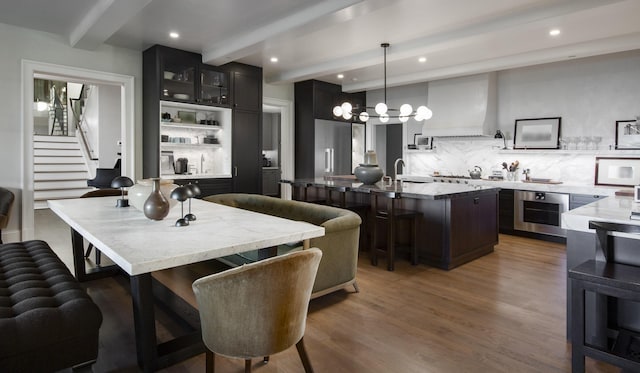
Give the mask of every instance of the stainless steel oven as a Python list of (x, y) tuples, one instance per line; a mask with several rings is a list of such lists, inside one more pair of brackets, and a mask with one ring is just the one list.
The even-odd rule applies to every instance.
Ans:
[(566, 237), (566, 231), (561, 228), (561, 213), (568, 211), (569, 203), (569, 195), (561, 193), (522, 191), (515, 190), (514, 199), (514, 228), (518, 230)]

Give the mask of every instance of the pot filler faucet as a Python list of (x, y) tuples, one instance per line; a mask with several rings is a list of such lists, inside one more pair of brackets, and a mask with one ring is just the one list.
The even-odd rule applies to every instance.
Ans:
[(404, 161), (400, 158), (399, 158), (395, 160), (394, 167), (394, 177), (393, 181), (396, 182), (397, 182), (398, 171), (398, 167), (399, 163), (401, 166), (402, 164), (403, 170), (405, 166), (406, 168)]

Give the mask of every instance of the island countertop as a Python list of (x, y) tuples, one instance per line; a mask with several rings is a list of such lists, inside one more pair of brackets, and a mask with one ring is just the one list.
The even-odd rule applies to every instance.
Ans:
[(632, 197), (624, 196), (611, 196), (586, 205), (566, 212), (562, 214), (562, 228), (569, 230), (594, 233), (588, 227), (588, 223), (592, 220), (634, 225), (640, 225), (640, 220), (634, 220), (630, 219), (631, 210), (640, 211), (640, 204), (634, 202)]
[(316, 178), (314, 179), (304, 179), (282, 180), (282, 182), (289, 183), (293, 185), (305, 185), (317, 187), (334, 186), (341, 187), (345, 187), (352, 191), (358, 192), (369, 193), (373, 190), (401, 193), (402, 197), (409, 198), (437, 200), (438, 199), (446, 199), (460, 197), (485, 192), (496, 192), (500, 189), (494, 186), (482, 185), (453, 184), (435, 183), (416, 183), (405, 181), (401, 183), (394, 183), (390, 186), (386, 186), (379, 182), (373, 185), (366, 185), (360, 182), (353, 180)]

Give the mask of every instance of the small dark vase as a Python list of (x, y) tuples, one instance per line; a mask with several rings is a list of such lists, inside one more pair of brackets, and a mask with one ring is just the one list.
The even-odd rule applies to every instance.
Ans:
[(152, 178), (152, 190), (149, 196), (146, 200), (144, 204), (144, 213), (147, 218), (154, 220), (161, 220), (165, 218), (169, 213), (170, 207), (168, 200), (164, 197), (160, 190), (160, 178)]

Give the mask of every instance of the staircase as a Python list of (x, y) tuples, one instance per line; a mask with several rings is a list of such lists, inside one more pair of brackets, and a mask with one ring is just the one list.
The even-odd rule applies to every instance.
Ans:
[(93, 189), (87, 186), (87, 181), (90, 177), (87, 165), (83, 156), (76, 137), (62, 136), (47, 136), (35, 135), (34, 140), (34, 205), (35, 209), (47, 208), (47, 200), (54, 199), (76, 198)]

